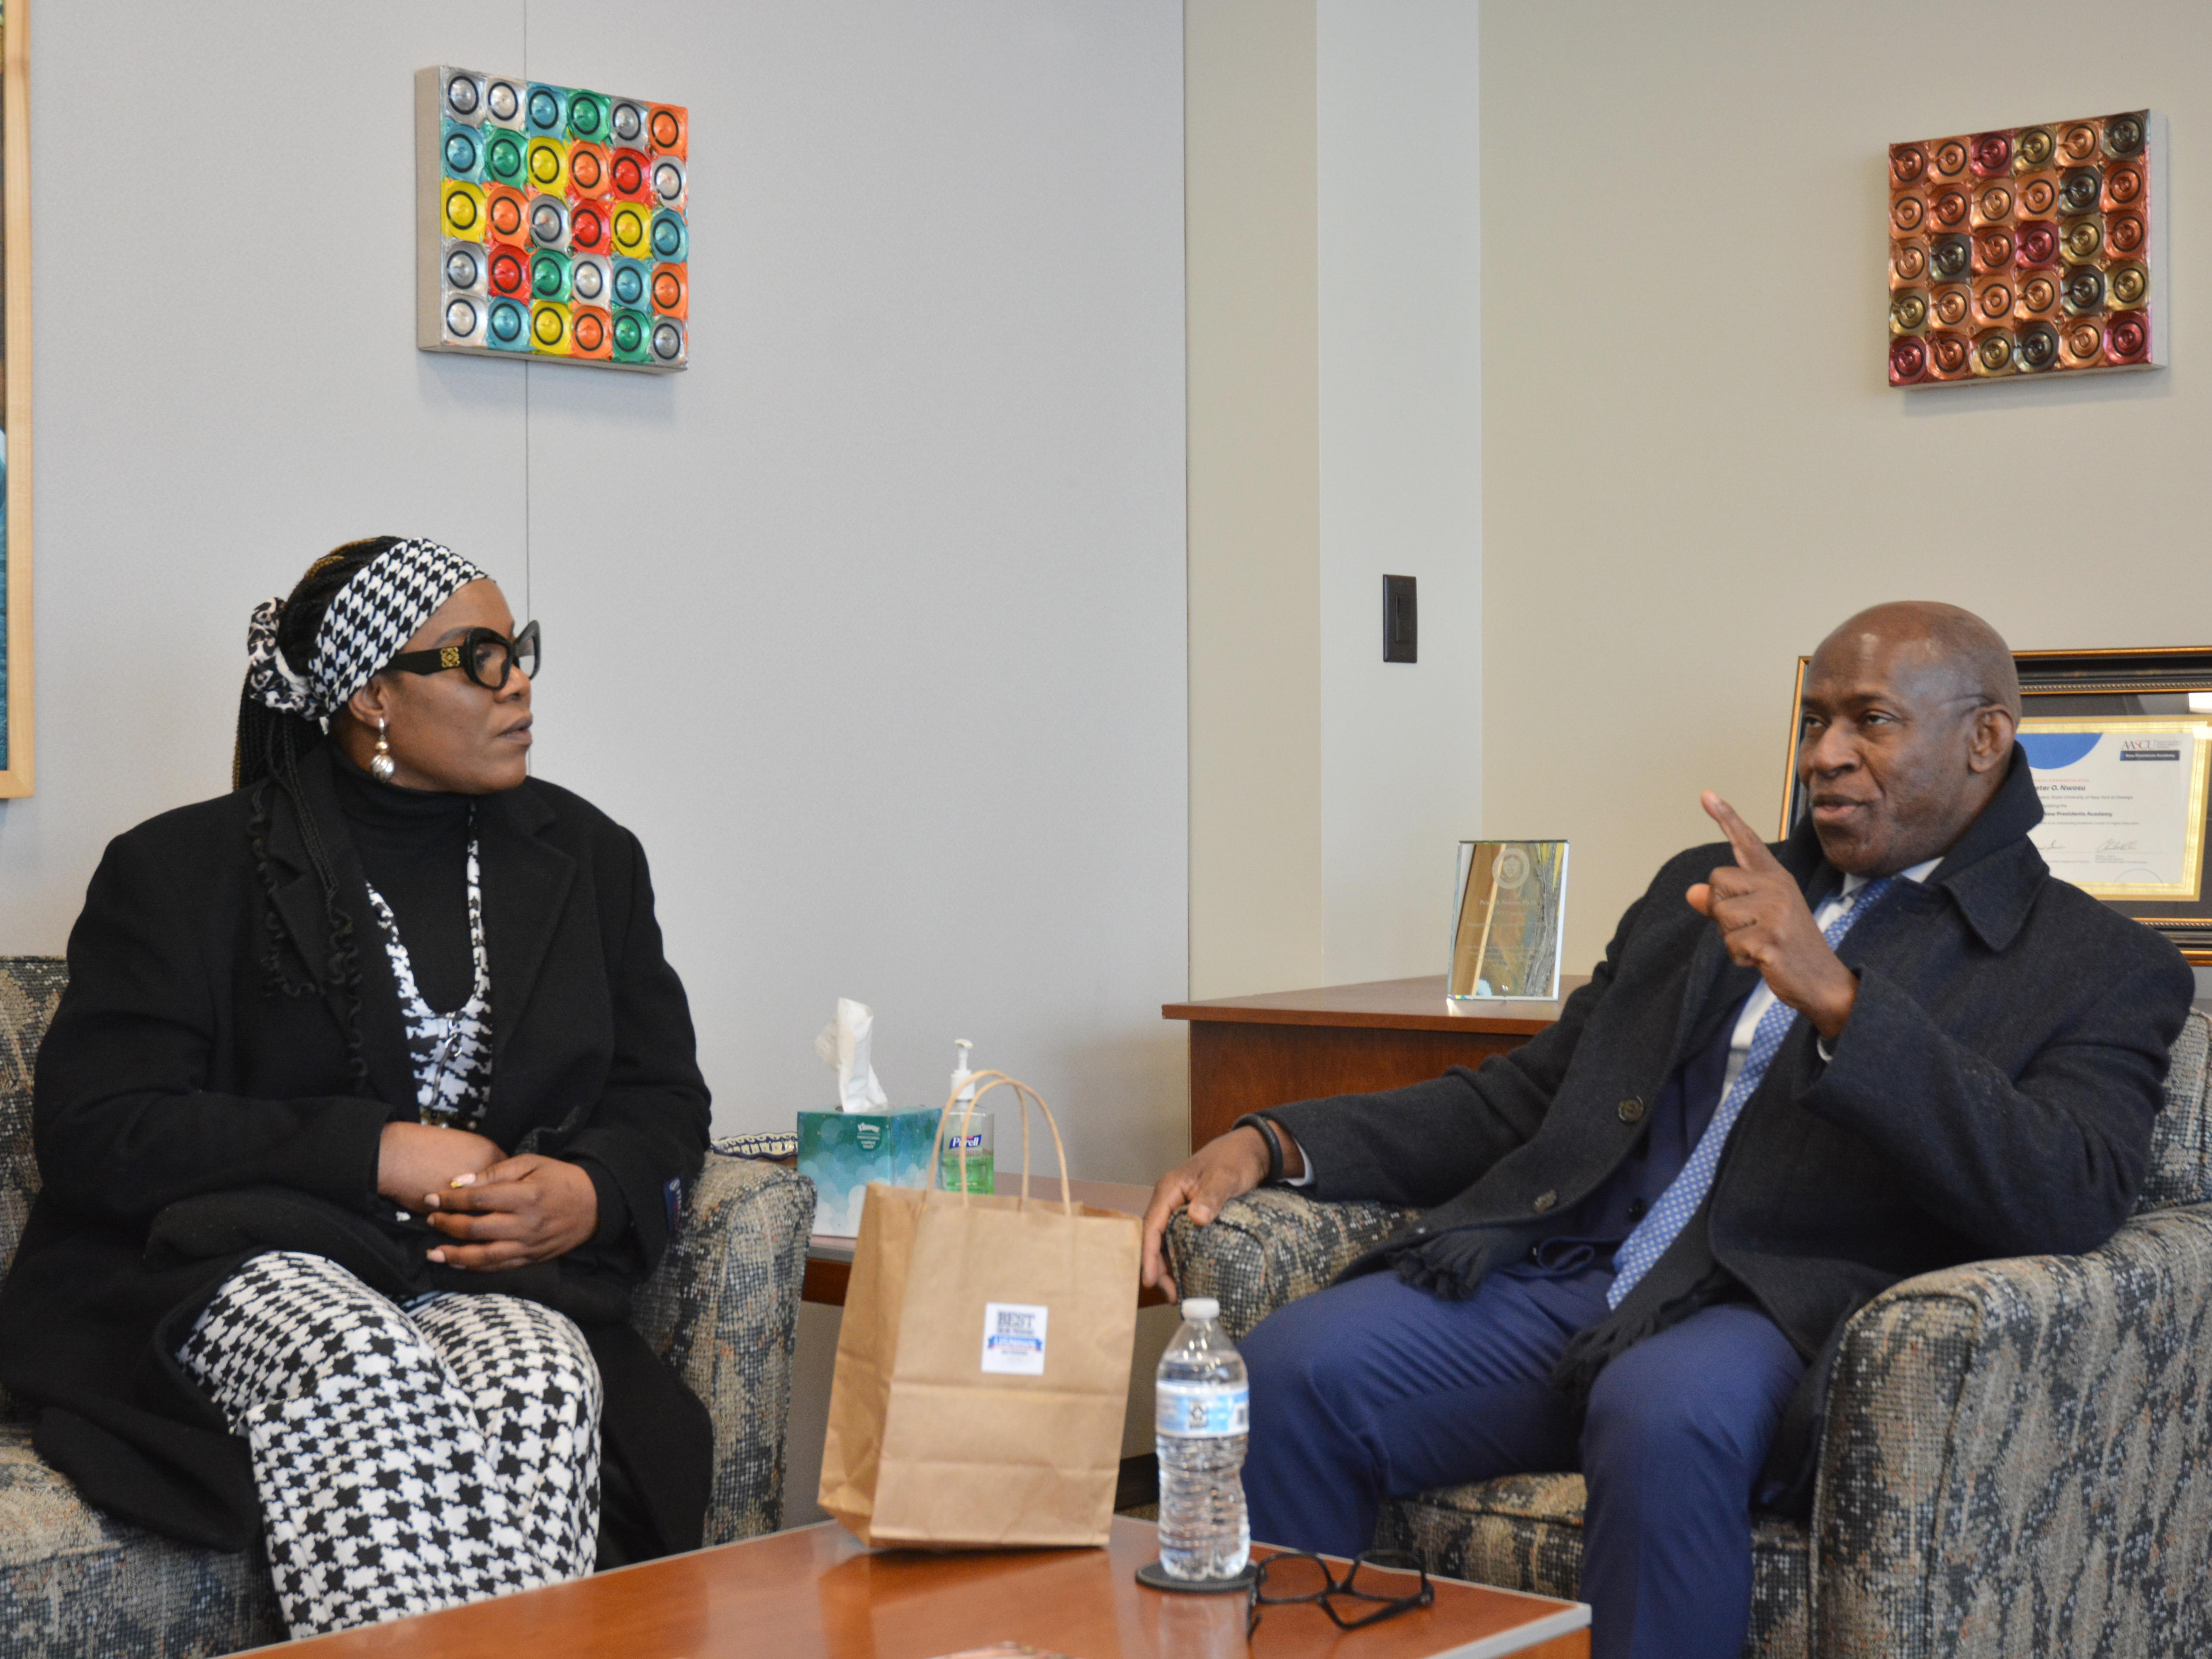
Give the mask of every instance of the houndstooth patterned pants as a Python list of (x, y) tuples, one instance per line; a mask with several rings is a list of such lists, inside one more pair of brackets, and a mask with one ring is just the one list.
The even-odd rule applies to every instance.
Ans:
[(322, 1256), (283, 1251), (258, 1257), (223, 1283), (178, 1355), (250, 1447), (275, 1589), (295, 1638), (436, 1609), (584, 1575), (594, 1563), (599, 1502), (600, 1379), (581, 1334), (568, 1318), (536, 1304), (498, 1294), (433, 1295), (401, 1308)]

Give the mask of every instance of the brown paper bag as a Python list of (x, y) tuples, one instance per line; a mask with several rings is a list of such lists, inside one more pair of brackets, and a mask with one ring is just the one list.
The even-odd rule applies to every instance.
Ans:
[[(1030, 1088), (997, 1072), (979, 1073), (975, 1103), (1000, 1085), (1012, 1088), (1023, 1115), (1023, 1195), (986, 1195), (934, 1189), (917, 1190), (872, 1183), (866, 1189), (836, 1357), (818, 1497), (819, 1504), (867, 1544), (966, 1547), (1104, 1545), (1109, 1531), (1133, 1346), (1139, 1238), (1138, 1218), (1069, 1201), (1064, 1150), (1048, 1109)], [(1042, 1110), (1061, 1162), (1059, 1198), (1029, 1197), (1028, 1100)], [(940, 1150), (954, 1101), (948, 1099), (935, 1144)]]

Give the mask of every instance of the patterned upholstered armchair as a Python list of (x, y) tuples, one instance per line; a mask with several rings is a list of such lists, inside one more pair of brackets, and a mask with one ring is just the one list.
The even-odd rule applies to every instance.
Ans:
[[(1837, 1364), (1810, 1524), (1765, 1516), (1755, 1528), (1755, 1600), (1746, 1659), (1921, 1659), (1921, 1656), (2199, 1655), (2212, 1651), (2212, 1613), (2201, 1588), (2212, 1565), (2212, 1116), (2206, 1102), (2209, 1021), (2193, 1012), (2172, 1054), (2149, 1181), (2134, 1216), (2105, 1247), (2082, 1258), (2038, 1257), (1974, 1264), (1899, 1283), (1855, 1317)], [(1217, 1296), (1233, 1337), (1285, 1302), (1322, 1287), (1406, 1214), (1376, 1204), (1322, 1204), (1273, 1189), (1234, 1202), (1205, 1231), (1177, 1217), (1168, 1241), (1186, 1293)], [(1384, 1507), (1377, 1545), (1415, 1550), (1435, 1572), (1570, 1598), (1579, 1586), (1583, 1487), (1579, 1475), (1547, 1474), (1424, 1492)]]
[[(708, 1540), (719, 1543), (774, 1530), (781, 1524), (791, 1357), (814, 1199), (811, 1182), (784, 1169), (714, 1151), (690, 1194), (678, 1244), (634, 1300), (634, 1322), (709, 1406), (716, 1432)], [(70, 1483), (36, 1457), (22, 1415), (0, 1402), (0, 1659), (45, 1659), (93, 1654), (149, 1659), (217, 1655), (283, 1638), (264, 1564), (259, 1557), (203, 1551), (117, 1522), (83, 1504)], [(0, 1267), (11, 1259), (37, 1185), (30, 1117), (32, 1064), (65, 981), (58, 957), (0, 957)]]

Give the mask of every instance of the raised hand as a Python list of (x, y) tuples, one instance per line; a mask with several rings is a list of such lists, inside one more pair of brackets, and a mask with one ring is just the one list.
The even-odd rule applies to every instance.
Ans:
[(1735, 863), (1714, 869), (1709, 879), (1687, 889), (1687, 902), (1712, 921), (1735, 963), (1757, 968), (1778, 1000), (1797, 1010), (1828, 1039), (1839, 1034), (1855, 1003), (1858, 981), (1826, 942), (1794, 877), (1778, 863), (1762, 840), (1722, 798), (1709, 790), (1701, 798), (1704, 809), (1723, 830), (1733, 849)]

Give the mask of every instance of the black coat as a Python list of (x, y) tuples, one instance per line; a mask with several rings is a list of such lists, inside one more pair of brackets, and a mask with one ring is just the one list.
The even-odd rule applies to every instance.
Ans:
[[(1824, 1065), (1808, 1021), (1796, 1022), (1731, 1133), (1705, 1206), (1589, 1345), (1605, 1357), (1721, 1294), (1749, 1295), (1811, 1364), (1768, 1468), (1800, 1497), (1825, 1396), (1827, 1353), (1851, 1313), (1901, 1279), (1977, 1259), (2093, 1249), (2125, 1219), (2143, 1180), (2168, 1053), (2191, 1007), (2194, 979), (2172, 944), (2051, 874), (2027, 835), (2043, 815), (2024, 757), (2016, 751), (2005, 783), (1923, 886), (1901, 881), (1846, 934), (1838, 952), (1861, 981), (1854, 1011)], [(1465, 1295), (1492, 1268), (1520, 1259), (1559, 1217), (1611, 1176), (1647, 1131), (1647, 1103), (1759, 982), (1756, 970), (1732, 966), (1712, 927), (1686, 903), (1686, 890), (1734, 857), (1724, 842), (1678, 854), (1624, 915), (1592, 981), (1567, 999), (1558, 1024), (1512, 1052), (1395, 1092), (1308, 1102), (1271, 1110), (1314, 1158), (1316, 1197), (1382, 1200), (1423, 1209), (1419, 1223), (1354, 1265), (1356, 1273), (1414, 1256), (1428, 1281)], [(1808, 822), (1775, 851), (1816, 905), (1840, 884)]]
[(684, 991), (663, 956), (643, 853), (635, 837), (577, 796), (538, 780), (481, 800), (477, 818), (495, 1042), (490, 1101), (481, 1132), (508, 1151), (588, 1158), (618, 1191), (628, 1224), (552, 1262), (489, 1275), (433, 1266), (423, 1256), (436, 1237), (374, 1193), (381, 1127), (416, 1117), (415, 1089), (395, 987), (332, 787), (328, 750), (315, 749), (302, 762), (302, 786), (332, 860), (358, 948), (365, 1093), (351, 1082), (337, 994), (271, 995), (263, 960), (273, 942), (294, 984), (327, 962), (329, 925), (297, 817), (283, 793), (270, 789), (267, 848), (276, 884), (273, 926), (250, 843), (252, 789), (168, 812), (119, 836), (106, 848), (68, 945), (69, 981), (37, 1061), (33, 1121), (42, 1186), (0, 1296), (0, 1384), (40, 1411), (34, 1443), (94, 1504), (118, 1516), (204, 1546), (241, 1549), (261, 1525), (246, 1448), (173, 1360), (174, 1351), (218, 1284), (258, 1249), (298, 1247), (330, 1256), (395, 1298), (435, 1289), (527, 1295), (576, 1317), (601, 1364), (610, 1522), (629, 1526), (617, 1555), (696, 1545), (708, 1492), (712, 1430), (703, 1407), (624, 1322), (628, 1293), (667, 1248), (680, 1188), (702, 1165), (710, 1115)]

